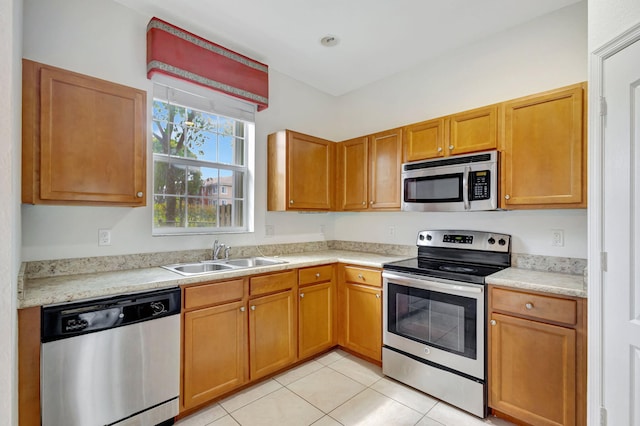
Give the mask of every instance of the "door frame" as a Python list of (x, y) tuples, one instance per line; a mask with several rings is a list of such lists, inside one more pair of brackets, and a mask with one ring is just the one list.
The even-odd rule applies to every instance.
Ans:
[(588, 232), (589, 259), (588, 266), (588, 365), (587, 414), (588, 424), (595, 425), (604, 424), (602, 416), (607, 414), (602, 412), (603, 404), (603, 351), (602, 347), (604, 314), (603, 303), (604, 298), (603, 273), (606, 262), (603, 253), (603, 182), (604, 172), (603, 157), (604, 121), (602, 100), (604, 85), (603, 69), (605, 61), (628, 46), (640, 40), (640, 22), (591, 53), (589, 60), (589, 123), (588, 127), (589, 139), (589, 183)]

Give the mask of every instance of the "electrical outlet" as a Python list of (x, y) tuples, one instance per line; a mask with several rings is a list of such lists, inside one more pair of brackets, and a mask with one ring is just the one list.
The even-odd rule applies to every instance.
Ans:
[(564, 245), (564, 231), (560, 229), (553, 229), (555, 230), (551, 230), (551, 245), (555, 247), (563, 247)]
[(101, 246), (110, 246), (111, 244), (111, 230), (107, 229), (99, 229), (98, 236), (98, 245)]
[(390, 238), (394, 238), (396, 233), (395, 227), (393, 226), (389, 226), (387, 230), (387, 236)]
[(268, 237), (270, 237), (274, 235), (274, 225), (266, 225), (265, 228), (265, 235)]

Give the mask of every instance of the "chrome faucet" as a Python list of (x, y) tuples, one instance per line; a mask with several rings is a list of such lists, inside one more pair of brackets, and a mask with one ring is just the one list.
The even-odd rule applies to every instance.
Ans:
[(230, 246), (226, 246), (224, 250), (225, 261), (226, 260), (230, 259), (229, 258), (230, 251), (231, 247)]
[(212, 259), (214, 260), (218, 260), (219, 256), (220, 250), (224, 249), (225, 245), (223, 244), (219, 244), (219, 241), (216, 239), (213, 244), (212, 255)]

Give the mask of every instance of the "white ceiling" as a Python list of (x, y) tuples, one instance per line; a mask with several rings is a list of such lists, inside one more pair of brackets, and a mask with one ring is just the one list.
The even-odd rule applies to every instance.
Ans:
[[(122, 4), (146, 14), (154, 15), (197, 35), (265, 63), (278, 71), (334, 96), (339, 96), (433, 58), (445, 51), (456, 48), (580, 1), (576, 0), (318, 0), (130, 0), (115, 0)], [(327, 34), (339, 38), (338, 46), (329, 48), (322, 46), (319, 40)]]

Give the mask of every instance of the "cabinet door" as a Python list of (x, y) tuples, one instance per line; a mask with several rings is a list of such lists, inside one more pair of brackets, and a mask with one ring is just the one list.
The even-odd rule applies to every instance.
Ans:
[(341, 321), (342, 343), (345, 347), (372, 359), (381, 362), (382, 334), (382, 304), (381, 299), (382, 289), (346, 283), (343, 288), (343, 311)]
[(299, 209), (328, 210), (332, 208), (334, 180), (334, 154), (335, 144), (329, 141), (298, 133), (288, 131), (287, 138), (288, 162), (288, 175), (287, 182), (289, 198), (289, 204), (288, 209), (294, 210)]
[(298, 320), (299, 334), (299, 358), (305, 358), (330, 348), (335, 345), (335, 282), (331, 281), (323, 283), (303, 287), (299, 289), (299, 316)]
[(23, 202), (43, 204), (90, 204), (141, 206), (145, 205), (146, 178), (146, 95), (143, 91), (87, 76), (25, 60), (23, 83), (24, 99), (23, 112), (25, 127), (23, 134)]
[(576, 85), (543, 94), (519, 99), (505, 103), (504, 108), (505, 134), (504, 147), (501, 159), (502, 165), (502, 207), (507, 209), (522, 208), (571, 208), (586, 207), (586, 141), (584, 130), (584, 112), (583, 85)]
[(294, 292), (290, 290), (284, 292), (257, 298), (249, 301), (250, 307), (249, 315), (250, 361), (250, 372), (251, 380), (267, 375), (295, 362), (297, 349), (296, 328), (296, 316), (294, 296)]
[(447, 148), (450, 155), (467, 153), (481, 151), (485, 150), (496, 149), (498, 145), (498, 107), (494, 105), (492, 106), (484, 107), (455, 114), (450, 117), (450, 139)]
[(244, 302), (237, 302), (188, 312), (184, 314), (183, 389), (182, 395), (183, 407), (187, 409), (208, 401), (243, 384), (247, 379), (247, 315)]
[(366, 210), (368, 205), (368, 137), (362, 137), (339, 143), (337, 147), (337, 163), (338, 167), (337, 176), (337, 209), (342, 210)]
[(490, 370), (489, 377), (490, 407), (528, 423), (538, 425), (575, 425), (576, 416), (576, 330), (514, 317), (493, 313), (490, 318), (496, 322), (490, 329)]
[(448, 139), (448, 126), (449, 120), (444, 118), (436, 119), (418, 123), (405, 127), (403, 131), (403, 150), (404, 162), (408, 162), (433, 158), (442, 157), (444, 154), (444, 146)]
[(401, 186), (402, 141), (402, 129), (394, 129), (379, 133), (372, 136), (369, 151), (369, 156), (371, 167), (370, 171), (369, 190), (370, 194), (369, 201), (369, 208), (373, 209), (400, 210)]

